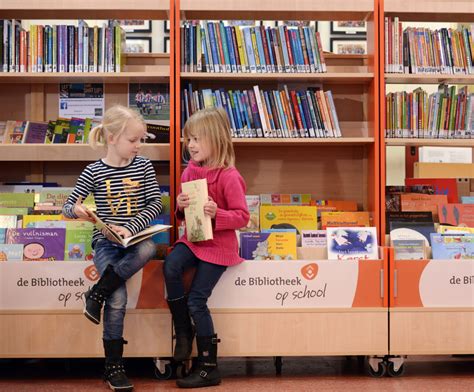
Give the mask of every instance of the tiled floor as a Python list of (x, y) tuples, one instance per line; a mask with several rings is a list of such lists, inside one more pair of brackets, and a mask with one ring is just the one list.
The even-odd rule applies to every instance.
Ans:
[[(270, 391), (274, 392), (295, 391), (474, 391), (474, 356), (459, 357), (442, 356), (438, 357), (409, 357), (405, 364), (405, 375), (395, 378), (385, 377), (376, 379), (367, 375), (363, 365), (355, 358), (335, 357), (283, 358), (282, 374), (276, 377), (273, 358), (229, 358), (220, 360), (220, 368), (224, 379), (222, 385), (210, 389), (214, 391)], [(16, 392), (103, 391), (108, 390), (100, 378), (102, 364), (102, 360), (0, 360), (0, 391)], [(151, 359), (128, 359), (127, 364), (128, 372), (135, 385), (135, 391), (156, 391), (177, 390), (173, 380), (160, 381), (154, 378), (154, 366)]]

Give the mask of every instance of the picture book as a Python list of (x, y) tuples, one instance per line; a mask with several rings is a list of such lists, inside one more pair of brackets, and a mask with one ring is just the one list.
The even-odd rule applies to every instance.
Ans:
[(459, 226), (455, 226), (439, 225), (437, 229), (438, 234), (439, 233), (446, 234), (474, 234), (474, 228)]
[(46, 134), (48, 126), (48, 122), (38, 122), (28, 121), (27, 124), (25, 134), (26, 132), (23, 142), (28, 144), (31, 143), (43, 144), (45, 141)]
[(23, 143), (27, 122), (25, 121), (14, 121), (10, 120), (6, 122), (6, 126), (4, 138), (3, 143), (6, 144), (19, 144)]
[(406, 193), (413, 193), (434, 194), (434, 188), (431, 186), (426, 186), (386, 186), (385, 195), (385, 201), (386, 211), (401, 211), (401, 194)]
[(454, 234), (437, 234), (433, 233), (431, 237), (432, 255), (433, 259), (441, 259), (470, 260), (474, 260), (474, 235), (470, 234), (462, 234), (458, 235)]
[(66, 224), (66, 233), (64, 255), (64, 260), (93, 260), (92, 245), (93, 224), (86, 221), (75, 220), (66, 222), (62, 221)]
[(390, 230), (390, 234), (397, 229), (407, 229), (415, 231), (423, 235), (428, 242), (430, 241), (430, 234), (436, 232), (433, 222), (406, 222), (394, 221), (389, 223)]
[(26, 229), (7, 229), (5, 242), (8, 244), (23, 244), (23, 260), (32, 261), (47, 261), (64, 260), (65, 233), (65, 229), (44, 229), (28, 228)]
[(315, 247), (319, 248), (322, 247), (326, 248), (327, 246), (326, 230), (302, 230), (301, 235), (301, 246), (304, 248), (311, 248)]
[(389, 234), (390, 228), (390, 223), (393, 222), (433, 222), (432, 211), (386, 211), (386, 234)]
[(425, 241), (421, 239), (417, 240), (405, 240), (402, 239), (398, 240), (393, 240), (392, 244), (394, 251), (395, 260), (421, 260), (426, 258), (426, 248)]
[(0, 215), (0, 228), (16, 228), (17, 226), (18, 217), (15, 215)]
[(321, 212), (321, 228), (325, 229), (328, 227), (363, 227), (361, 226), (370, 227), (370, 216), (367, 211), (351, 212), (345, 212), (340, 211), (336, 212)]
[(345, 211), (354, 212), (358, 211), (358, 209), (357, 202), (352, 200), (327, 200), (327, 206), (336, 208), (336, 211)]
[(431, 211), (433, 215), (433, 220), (438, 223), (438, 206), (447, 203), (447, 195), (432, 195), (413, 193), (406, 194), (401, 194), (401, 211)]
[(30, 211), (30, 209), (29, 208), (17, 207), (0, 207), (0, 215), (27, 215)]
[(184, 209), (186, 226), (187, 238), (189, 242), (198, 242), (213, 239), (212, 222), (210, 216), (204, 214), (204, 205), (208, 200), (208, 194), (207, 179), (200, 179), (192, 181), (181, 183), (182, 192), (187, 194), (192, 202), (192, 204)]
[(311, 201), (311, 194), (278, 194), (260, 194), (260, 204), (263, 205), (310, 205)]
[(375, 227), (340, 227), (336, 228), (326, 228), (327, 238), (328, 260), (361, 260), (378, 259), (378, 247), (376, 229)]
[(6, 234), (6, 230), (8, 229), (4, 228), (0, 228), (0, 244), (4, 244), (5, 242)]
[(23, 244), (0, 244), (0, 262), (5, 261), (19, 261), (23, 260)]
[(129, 246), (133, 245), (153, 236), (153, 235), (167, 230), (172, 227), (169, 225), (162, 225), (160, 224), (151, 226), (140, 232), (128, 238), (124, 238), (113, 230), (110, 226), (101, 220), (95, 213), (88, 209), (86, 209), (91, 218), (95, 220), (95, 226), (97, 230), (101, 231), (105, 229), (110, 236), (110, 240), (120, 245), (125, 248)]
[(397, 228), (399, 229), (394, 229), (390, 231), (390, 243), (392, 247), (393, 245), (393, 241), (398, 240), (422, 240), (425, 242), (425, 246), (428, 247), (430, 243), (429, 244), (430, 239), (426, 237), (426, 236), (415, 230), (408, 228)]
[(22, 223), (22, 227), (25, 228), (31, 228), (36, 227), (36, 223), (40, 222), (51, 221), (59, 221), (63, 219), (62, 215), (24, 215), (23, 218)]
[(297, 259), (296, 232), (276, 232), (266, 233), (244, 232), (240, 234), (240, 241), (241, 257), (247, 260), (293, 260)]
[(246, 227), (239, 230), (243, 231), (252, 232), (259, 231), (260, 227), (260, 199), (259, 195), (246, 195), (246, 201), (250, 217), (249, 221)]
[(434, 194), (441, 195), (446, 195), (449, 203), (456, 203), (459, 201), (458, 199), (457, 180), (454, 178), (441, 179), (437, 178), (406, 178), (405, 181), (406, 186), (418, 186), (423, 185), (428, 186), (432, 186), (434, 190)]
[(276, 229), (283, 228), (296, 229), (298, 234), (300, 234), (302, 230), (316, 230), (318, 225), (317, 218), (317, 206), (276, 206), (260, 205), (260, 229)]
[(474, 227), (474, 205), (470, 204), (462, 204), (458, 203), (452, 204), (447, 204), (445, 203), (438, 206), (439, 218), (440, 224), (448, 224), (454, 226), (459, 226)]
[(0, 207), (31, 207), (31, 209), (34, 205), (35, 199), (35, 193), (16, 193), (10, 192), (12, 193), (0, 193)]

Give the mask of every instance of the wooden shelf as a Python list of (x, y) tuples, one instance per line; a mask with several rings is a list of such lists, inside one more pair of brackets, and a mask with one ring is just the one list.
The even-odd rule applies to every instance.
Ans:
[(233, 141), (234, 146), (247, 146), (251, 145), (256, 146), (270, 146), (275, 147), (279, 146), (281, 147), (303, 145), (307, 146), (310, 145), (316, 146), (320, 145), (327, 146), (339, 146), (368, 145), (374, 143), (374, 137), (343, 137), (341, 138), (234, 138)]
[(169, 19), (169, 1), (159, 0), (143, 0), (137, 1), (123, 0), (105, 1), (99, 2), (95, 0), (70, 0), (66, 1), (62, 0), (24, 0), (18, 1), (4, 0), (0, 0), (0, 19), (76, 19), (79, 17), (82, 19), (124, 19), (125, 17), (129, 19)]
[(385, 138), (386, 145), (389, 146), (440, 146), (457, 147), (455, 146), (464, 147), (474, 147), (474, 139), (431, 139), (409, 138)]
[(467, 0), (452, 0), (448, 1), (436, 0), (419, 0), (415, 1), (397, 0), (384, 0), (384, 6), (385, 16), (398, 16), (403, 21), (416, 21), (439, 22), (472, 22), (474, 19), (474, 2)]
[(442, 83), (457, 84), (474, 84), (474, 75), (443, 75), (439, 74), (431, 75), (409, 74), (385, 74), (385, 82), (388, 84), (438, 84)]
[(359, 84), (364, 84), (373, 81), (374, 77), (374, 73), (368, 71), (368, 67), (364, 66), (350, 66), (346, 67), (333, 67), (329, 68), (327, 73), (210, 73), (188, 72), (181, 72), (181, 79), (192, 80), (253, 80), (257, 81), (286, 80), (290, 82), (304, 81)]
[[(0, 156), (2, 161), (59, 161), (94, 161), (103, 157), (103, 150), (100, 148), (93, 150), (89, 145), (71, 144), (30, 144), (10, 145), (0, 144)], [(170, 158), (170, 148), (169, 144), (146, 144), (141, 147), (140, 155), (144, 156), (153, 161), (168, 161)]]
[(271, 20), (366, 20), (374, 9), (374, 0), (361, 0), (357, 1), (343, 0), (334, 0), (330, 1), (320, 0), (299, 0), (295, 1), (281, 0), (276, 0), (260, 2), (253, 0), (202, 0), (198, 1), (192, 0), (181, 0), (180, 4), (181, 14), (181, 19), (203, 19), (207, 20), (232, 19)]
[(5, 83), (38, 83), (83, 82), (92, 83), (96, 82), (103, 83), (119, 83), (142, 82), (151, 82), (155, 83), (164, 82), (169, 82), (169, 71), (164, 72), (131, 72), (109, 73), (28, 73), (0, 73), (0, 84)]

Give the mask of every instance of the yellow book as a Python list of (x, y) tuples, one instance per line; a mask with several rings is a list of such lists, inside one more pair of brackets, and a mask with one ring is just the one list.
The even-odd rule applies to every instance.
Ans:
[(268, 229), (287, 229), (296, 228), (299, 235), (302, 230), (317, 230), (317, 206), (282, 206), (262, 205), (260, 208), (260, 226), (261, 230)]
[(22, 220), (22, 224), (23, 228), (30, 228), (35, 227), (35, 223), (38, 222), (51, 221), (55, 221), (63, 219), (63, 215), (24, 215)]
[(241, 257), (247, 260), (293, 260), (297, 259), (297, 255), (296, 232), (263, 232), (261, 233), (241, 233), (240, 243), (241, 245)]
[(245, 47), (243, 43), (243, 39), (242, 32), (239, 26), (234, 26), (236, 35), (237, 45), (240, 59), (242, 72), (247, 72), (249, 71), (247, 55), (245, 49)]
[(328, 227), (370, 227), (370, 217), (369, 212), (365, 211), (353, 212), (336, 212), (326, 211), (321, 213), (321, 228), (325, 229)]

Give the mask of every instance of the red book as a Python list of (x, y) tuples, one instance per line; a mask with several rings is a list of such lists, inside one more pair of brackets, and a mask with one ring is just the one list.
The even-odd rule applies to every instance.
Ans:
[(448, 203), (459, 203), (457, 185), (457, 179), (446, 179), (424, 178), (405, 178), (405, 186), (420, 185), (428, 185), (432, 186), (435, 191), (435, 194), (442, 195), (447, 195), (448, 199)]

